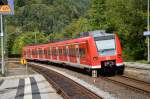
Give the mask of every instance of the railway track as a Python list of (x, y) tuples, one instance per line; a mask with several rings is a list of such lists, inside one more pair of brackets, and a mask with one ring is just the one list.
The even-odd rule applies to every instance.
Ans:
[(49, 69), (45, 68), (35, 65), (31, 65), (32, 68), (36, 71), (43, 75), (49, 82), (57, 91), (58, 94), (62, 95), (64, 99), (103, 99), (94, 93), (90, 91), (84, 87), (78, 84), (72, 80), (60, 74)]
[(101, 77), (102, 79), (113, 82), (113, 83), (120, 84), (122, 86), (124, 86), (133, 90), (143, 92), (145, 94), (149, 95), (150, 97), (150, 83), (149, 83), (142, 81), (130, 78), (126, 76), (116, 76), (112, 77)]

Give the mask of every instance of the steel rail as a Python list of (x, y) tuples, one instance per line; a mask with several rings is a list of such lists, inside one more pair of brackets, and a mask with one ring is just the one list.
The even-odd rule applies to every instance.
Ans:
[(116, 76), (114, 77), (99, 77), (102, 78), (104, 80), (113, 82), (114, 83), (118, 84), (125, 87), (129, 88), (135, 91), (142, 92), (150, 96), (150, 83), (149, 83), (142, 81), (138, 80), (123, 76)]
[(63, 75), (49, 69), (41, 67), (37, 65), (32, 65), (34, 64), (30, 65), (33, 69), (43, 75), (48, 81), (57, 91), (57, 93), (62, 95), (64, 99), (102, 99), (101, 97), (92, 92), (86, 88), (80, 85), (72, 80), (68, 78)]

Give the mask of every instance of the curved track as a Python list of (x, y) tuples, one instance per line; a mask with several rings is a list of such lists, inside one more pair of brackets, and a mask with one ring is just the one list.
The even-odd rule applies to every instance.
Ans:
[(134, 79), (124, 76), (115, 76), (113, 77), (101, 77), (102, 79), (113, 82), (113, 83), (120, 84), (122, 86), (124, 86), (133, 90), (142, 92), (149, 95), (150, 97), (150, 83), (145, 82), (138, 80)]
[(43, 75), (52, 85), (57, 91), (59, 95), (60, 94), (62, 95), (64, 99), (103, 99), (94, 93), (90, 91), (84, 87), (78, 84), (72, 80), (56, 72), (46, 68), (41, 67), (37, 65), (31, 65), (32, 68), (36, 71)]

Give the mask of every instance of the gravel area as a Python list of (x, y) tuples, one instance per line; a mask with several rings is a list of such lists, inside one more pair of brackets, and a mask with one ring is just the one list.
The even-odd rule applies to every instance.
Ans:
[(96, 78), (92, 78), (88, 75), (80, 72), (69, 70), (71, 69), (67, 69), (54, 66), (49, 65), (49, 66), (54, 68), (60, 71), (62, 71), (72, 76), (74, 76), (90, 84), (95, 86), (95, 87), (105, 91), (106, 92), (107, 92), (118, 99), (150, 99), (150, 95), (144, 94), (145, 93), (135, 91), (120, 85), (118, 85), (114, 83), (107, 81), (106, 81), (100, 77)]

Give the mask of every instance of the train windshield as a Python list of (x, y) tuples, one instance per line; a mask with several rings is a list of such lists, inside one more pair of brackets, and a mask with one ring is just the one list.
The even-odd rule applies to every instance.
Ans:
[(100, 55), (104, 56), (108, 56), (116, 54), (115, 53), (115, 39), (109, 39), (105, 40), (97, 40), (96, 43), (97, 48)]

